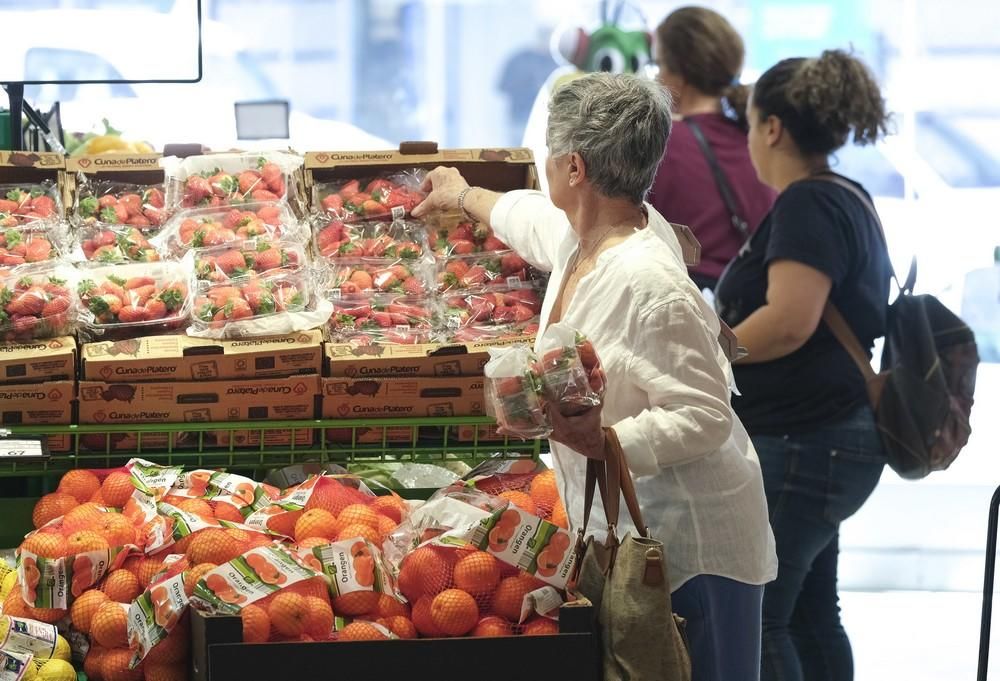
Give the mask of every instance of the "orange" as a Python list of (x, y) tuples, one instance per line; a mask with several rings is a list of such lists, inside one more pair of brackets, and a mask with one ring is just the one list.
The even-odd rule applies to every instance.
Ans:
[(343, 509), (341, 513), (337, 514), (337, 521), (340, 527), (344, 528), (355, 524), (366, 525), (374, 530), (378, 530), (378, 514), (368, 506), (363, 504), (352, 504)]
[(26, 605), (26, 617), (32, 619), (50, 624), (55, 624), (67, 616), (68, 610), (64, 609), (42, 608), (36, 608)]
[(194, 564), (210, 562), (221, 565), (230, 561), (243, 553), (243, 546), (234, 538), (221, 529), (213, 528), (208, 528), (194, 534), (187, 551), (188, 558)]
[(341, 512), (353, 503), (353, 499), (349, 496), (337, 481), (326, 479), (321, 479), (316, 484), (305, 507), (306, 511), (318, 508), (326, 510), (335, 516), (339, 516)]
[(28, 616), (28, 607), (22, 597), (20, 584), (16, 582), (14, 587), (3, 602), (2, 610), (4, 615), (23, 618)]
[(144, 673), (144, 681), (186, 681), (189, 677), (188, 667), (185, 663), (162, 664), (144, 663), (143, 667)]
[(483, 551), (474, 551), (462, 557), (456, 562), (454, 570), (454, 581), (456, 587), (463, 590), (476, 597), (489, 595), (494, 591), (500, 580), (501, 574), (499, 562), (491, 555)]
[(75, 508), (64, 516), (62, 526), (62, 531), (64, 535), (68, 535), (80, 530), (89, 529), (97, 524), (105, 513), (103, 508), (91, 502), (87, 502)]
[(337, 531), (337, 519), (329, 512), (319, 508), (306, 511), (296, 522), (293, 535), (296, 541), (301, 542), (307, 539), (315, 537), (331, 540), (335, 538)]
[(548, 516), (560, 498), (557, 485), (555, 471), (550, 469), (536, 475), (530, 484), (529, 493), (537, 508), (543, 515)]
[(378, 517), (378, 528), (377, 528), (380, 538), (384, 538), (392, 534), (396, 530), (399, 525), (397, 521), (390, 517), (385, 515), (379, 514)]
[(110, 546), (119, 547), (136, 543), (136, 530), (130, 521), (122, 515), (117, 513), (105, 513), (97, 522), (92, 529), (102, 535), (107, 541)]
[(451, 586), (452, 580), (450, 565), (440, 552), (430, 547), (421, 547), (406, 557), (403, 562), (399, 576), (399, 588), (410, 603), (415, 603), (422, 595), (435, 595)]
[(511, 504), (528, 513), (533, 515), (537, 515), (537, 507), (531, 496), (523, 492), (515, 491), (507, 491), (497, 495), (501, 498), (507, 499)]
[(316, 640), (327, 640), (333, 632), (334, 620), (334, 613), (328, 601), (314, 596), (310, 596), (305, 598), (308, 612), (305, 628), (305, 633)]
[(526, 636), (541, 635), (553, 635), (559, 633), (559, 627), (557, 622), (543, 617), (535, 617), (525, 622), (522, 626), (521, 634)]
[(162, 571), (164, 567), (162, 559), (148, 557), (140, 557), (136, 565), (135, 572), (137, 578), (143, 589), (148, 588), (154, 577)]
[(443, 633), (450, 636), (461, 636), (472, 630), (476, 625), (479, 619), (479, 611), (475, 599), (467, 593), (459, 589), (448, 589), (435, 596), (432, 602), (430, 615), (433, 623)]
[(146, 662), (156, 664), (173, 664), (183, 662), (188, 658), (191, 638), (190, 631), (187, 626), (177, 626), (167, 636), (149, 651), (145, 659)]
[(338, 641), (367, 641), (386, 640), (388, 637), (373, 625), (367, 622), (353, 622), (338, 633)]
[(543, 586), (542, 582), (528, 575), (521, 574), (516, 576), (503, 579), (498, 586), (494, 595), (492, 603), (493, 612), (511, 621), (519, 621), (524, 598), (529, 593)]
[(331, 540), (320, 537), (311, 537), (303, 541), (297, 543), (301, 549), (310, 549), (329, 544)]
[(295, 529), (298, 519), (302, 516), (304, 512), (300, 510), (298, 511), (284, 512), (271, 517), (267, 521), (267, 527), (272, 531), (288, 537), (294, 537)]
[(100, 675), (103, 661), (103, 657), (107, 650), (97, 644), (91, 646), (85, 657), (83, 665), (83, 670), (88, 680), (103, 681)]
[(92, 503), (102, 506), (107, 506), (107, 505), (102, 492), (99, 488), (89, 500)]
[(211, 502), (212, 509), (216, 518), (222, 520), (237, 523), (242, 523), (244, 519), (243, 516), (235, 506), (227, 502), (218, 501), (216, 502)]
[(512, 626), (507, 620), (497, 616), (489, 616), (480, 620), (470, 634), (472, 637), (503, 637), (515, 635)]
[(390, 618), (396, 616), (400, 616), (410, 618), (410, 607), (406, 604), (387, 594), (379, 594), (379, 598), (378, 603), (374, 611), (374, 615), (378, 618)]
[(214, 518), (215, 515), (211, 506), (207, 501), (201, 499), (187, 498), (178, 504), (177, 508), (186, 512), (191, 513), (206, 518)]
[(101, 483), (95, 474), (87, 470), (73, 470), (66, 473), (62, 478), (56, 490), (72, 495), (81, 505), (86, 502), (101, 488)]
[(100, 658), (100, 663), (97, 671), (100, 678), (104, 681), (143, 681), (143, 670), (142, 665), (133, 670), (128, 669), (132, 658), (132, 652), (127, 648), (123, 646), (118, 648), (107, 650)]
[(337, 541), (344, 541), (350, 539), (361, 538), (365, 539), (374, 544), (381, 544), (381, 537), (377, 529), (365, 524), (354, 523), (343, 527), (337, 536)]
[(394, 520), (398, 526), (408, 509), (406, 502), (397, 496), (393, 495), (379, 496), (369, 507), (377, 513), (388, 517)]
[(289, 592), (281, 592), (276, 595), (269, 608), (269, 614), (272, 626), (276, 632), (283, 636), (297, 638), (304, 634), (309, 616), (309, 610), (306, 598), (298, 594)]
[(198, 582), (207, 574), (219, 566), (214, 563), (201, 563), (196, 565), (185, 573), (184, 580), (185, 592), (188, 597), (191, 597)]
[(318, 577), (309, 579), (296, 583), (284, 590), (292, 593), (296, 593), (304, 597), (313, 596), (320, 598), (329, 599), (329, 595), (327, 583), (324, 577)]
[(552, 524), (567, 530), (569, 529), (568, 519), (565, 507), (561, 499), (559, 499), (554, 506), (549, 520)]
[(98, 644), (107, 648), (122, 648), (127, 647), (127, 608), (117, 602), (107, 601), (100, 606), (95, 613), (91, 622), (91, 636)]
[(55, 519), (63, 516), (77, 506), (78, 500), (71, 494), (64, 492), (56, 492), (43, 496), (36, 504), (33, 510), (32, 519), (33, 525), (36, 529), (40, 528), (49, 522)]
[(442, 636), (442, 632), (437, 627), (432, 618), (431, 613), (433, 598), (425, 596), (416, 601), (413, 605), (412, 612), (412, 621), (415, 627), (421, 636), (429, 638), (437, 638)]
[(107, 595), (110, 600), (120, 603), (130, 603), (142, 593), (142, 589), (136, 576), (127, 570), (121, 569), (111, 571), (104, 580), (101, 590)]
[(339, 596), (333, 600), (333, 608), (336, 613), (341, 616), (356, 616), (365, 615), (374, 611), (379, 605), (379, 598), (380, 594), (372, 591), (356, 591)]
[(50, 533), (35, 533), (27, 538), (21, 545), (22, 551), (28, 551), (36, 555), (47, 558), (58, 558), (66, 555), (67, 549), (67, 542), (61, 535)]
[(70, 615), (73, 628), (87, 635), (91, 634), (91, 623), (96, 612), (104, 603), (108, 602), (109, 598), (103, 591), (92, 589), (85, 592), (74, 601), (70, 609)]
[(69, 535), (66, 542), (68, 556), (92, 551), (106, 550), (110, 548), (107, 540), (100, 534), (94, 531), (88, 530), (81, 530)]
[(252, 540), (252, 533), (242, 529), (236, 528), (227, 528), (223, 530), (230, 536), (235, 539), (240, 543), (248, 546)]
[(404, 616), (397, 615), (378, 619), (377, 623), (388, 629), (400, 639), (413, 639), (417, 638), (417, 631), (411, 620)]
[(243, 642), (248, 643), (262, 643), (268, 641), (270, 634), (270, 619), (266, 611), (262, 608), (256, 605), (251, 604), (244, 607), (240, 614), (242, 620)]
[(120, 471), (115, 471), (108, 475), (101, 486), (102, 495), (108, 505), (117, 508), (122, 508), (128, 502), (135, 490), (130, 474)]

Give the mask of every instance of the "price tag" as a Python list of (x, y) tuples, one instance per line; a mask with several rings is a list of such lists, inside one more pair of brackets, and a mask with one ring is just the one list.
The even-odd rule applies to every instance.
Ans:
[(15, 459), (38, 458), (44, 458), (48, 456), (40, 440), (5, 439), (0, 441), (0, 459)]

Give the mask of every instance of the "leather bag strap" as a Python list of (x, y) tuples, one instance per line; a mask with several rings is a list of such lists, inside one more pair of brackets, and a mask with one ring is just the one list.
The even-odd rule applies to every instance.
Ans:
[(733, 227), (741, 234), (744, 239), (749, 238), (750, 234), (750, 227), (746, 220), (741, 216), (736, 199), (730, 184), (700, 126), (693, 119), (684, 119), (688, 125), (706, 160), (712, 173), (718, 190), (730, 214), (730, 221)]

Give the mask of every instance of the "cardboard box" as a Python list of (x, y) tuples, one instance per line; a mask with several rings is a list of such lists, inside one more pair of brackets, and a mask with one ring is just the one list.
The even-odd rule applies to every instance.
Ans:
[(77, 346), (74, 337), (61, 337), (44, 340), (39, 340), (28, 343), (0, 343), (0, 384), (37, 383), (55, 381), (73, 381), (76, 377)]
[(84, 345), (81, 354), (81, 376), (84, 380), (110, 382), (218, 380), (282, 377), (297, 375), (320, 374), (323, 366), (322, 331), (312, 330), (287, 335), (233, 340), (211, 340), (179, 335), (153, 336), (124, 341), (89, 343)]
[[(0, 386), (0, 423), (4, 426), (66, 425), (73, 423), (74, 409), (76, 394), (76, 385), (74, 380), (64, 380), (28, 385), (8, 385)], [(70, 445), (70, 435), (48, 436), (47, 443), (50, 451), (55, 452), (69, 451)]]
[[(319, 377), (315, 375), (284, 378), (219, 381), (111, 383), (82, 380), (79, 387), (80, 400), (79, 419), (80, 424), (169, 424), (248, 421), (303, 420), (314, 419), (319, 391)], [(245, 430), (234, 431), (233, 440), (237, 446), (260, 444), (260, 432), (250, 427)], [(266, 431), (265, 444), (286, 445), (291, 443), (291, 431)], [(123, 433), (114, 435), (114, 448), (125, 449), (134, 446), (137, 440), (134, 434)], [(166, 434), (142, 434), (143, 447), (164, 446), (168, 440)], [(229, 444), (229, 431), (216, 431), (207, 444), (225, 446)], [(311, 428), (295, 432), (296, 444), (311, 445), (313, 435)], [(184, 434), (175, 441), (175, 446), (197, 446), (196, 436)], [(104, 435), (87, 440), (87, 445), (105, 449)]]
[(519, 344), (534, 345), (534, 337), (529, 337), (463, 344), (381, 345), (359, 346), (330, 343), (326, 344), (326, 375), (330, 377), (363, 378), (482, 376), (483, 368), (489, 359), (488, 348)]
[(499, 191), (509, 191), (517, 189), (535, 189), (539, 187), (537, 172), (531, 150), (521, 148), (439, 150), (435, 143), (405, 143), (397, 150), (368, 152), (340, 151), (306, 152), (304, 165), (306, 194), (311, 202), (313, 186), (318, 183), (345, 179), (369, 177), (384, 172), (389, 172), (417, 167), (429, 170), (442, 165), (457, 168), (471, 184)]
[(88, 155), (66, 158), (62, 179), (63, 201), (68, 213), (73, 206), (80, 173), (92, 181), (109, 181), (141, 185), (164, 184), (165, 173), (160, 164), (162, 153), (109, 153), (108, 154)]
[(63, 187), (65, 159), (62, 154), (50, 152), (20, 151), (0, 151), (0, 184), (35, 184), (47, 181), (53, 183), (55, 198), (60, 198), (64, 197)]
[(459, 377), (437, 378), (418, 377), (414, 378), (371, 378), (361, 379), (339, 378), (327, 378), (322, 381), (323, 395), (322, 418), (343, 419), (374, 419), (383, 418), (472, 416), (485, 414), (485, 404), (482, 377)]

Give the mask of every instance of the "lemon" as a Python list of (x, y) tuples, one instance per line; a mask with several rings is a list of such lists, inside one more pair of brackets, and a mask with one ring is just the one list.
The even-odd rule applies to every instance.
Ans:
[(52, 659), (68, 662), (70, 662), (72, 658), (72, 651), (69, 642), (61, 635), (57, 637), (56, 644)]
[(38, 673), (35, 664), (27, 664), (24, 669), (24, 674), (21, 681), (33, 681), (37, 679)]
[(17, 581), (17, 572), (11, 571), (4, 576), (0, 582), (0, 599), (5, 599), (13, 589)]
[(75, 681), (77, 677), (76, 671), (69, 662), (59, 659), (52, 659), (47, 661), (38, 669), (35, 677), (37, 681)]

